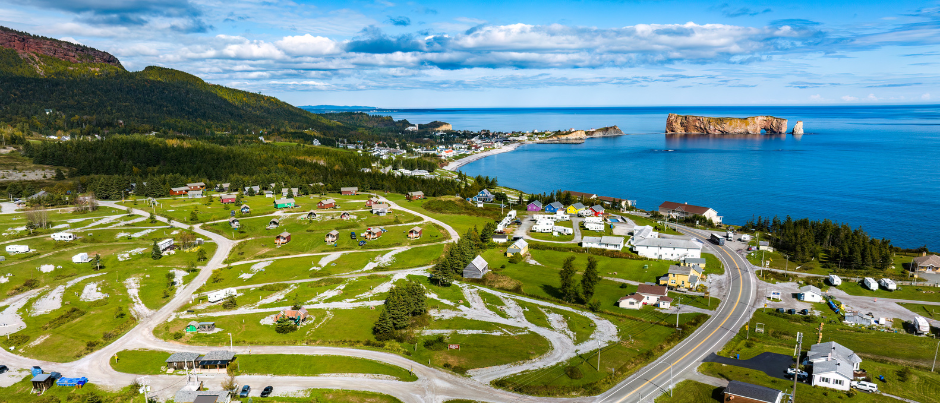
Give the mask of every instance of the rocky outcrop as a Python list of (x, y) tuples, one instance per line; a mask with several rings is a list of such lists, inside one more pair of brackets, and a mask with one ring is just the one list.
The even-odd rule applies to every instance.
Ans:
[(422, 126), (427, 129), (431, 130), (446, 131), (452, 131), (453, 129), (451, 124), (444, 122), (434, 121)]
[(801, 121), (797, 121), (792, 130), (792, 134), (795, 135), (801, 135), (804, 133), (803, 130), (803, 122)]
[(547, 139), (540, 141), (541, 143), (554, 144), (579, 144), (584, 142), (587, 138), (622, 135), (624, 134), (617, 125), (598, 129), (594, 129), (586, 131), (582, 130), (576, 130), (563, 134), (556, 135)]
[(16, 50), (22, 56), (33, 54), (43, 55), (75, 63), (100, 63), (109, 64), (122, 69), (124, 68), (116, 57), (108, 53), (85, 46), (49, 38), (39, 37), (9, 29), (4, 27), (0, 27), (0, 47)]
[(667, 118), (666, 129), (666, 134), (685, 134), (689, 133), (700, 134), (713, 134), (724, 135), (729, 134), (752, 135), (760, 135), (762, 130), (767, 134), (785, 134), (787, 130), (787, 120), (770, 116), (757, 116), (745, 118), (724, 118), (669, 114)]

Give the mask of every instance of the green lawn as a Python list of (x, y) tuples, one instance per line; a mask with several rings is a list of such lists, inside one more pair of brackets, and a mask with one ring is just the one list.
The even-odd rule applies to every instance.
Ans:
[(722, 392), (724, 388), (717, 387), (690, 380), (685, 380), (676, 384), (672, 391), (672, 397), (668, 391), (655, 399), (655, 403), (708, 403), (723, 402), (723, 397)]
[[(421, 219), (407, 212), (394, 210), (385, 216), (374, 215), (368, 211), (354, 211), (350, 213), (354, 218), (344, 220), (339, 218), (343, 210), (318, 210), (319, 219), (309, 220), (304, 218), (308, 211), (291, 212), (289, 216), (276, 217), (272, 216), (248, 217), (239, 219), (240, 226), (239, 230), (233, 230), (228, 221), (218, 222), (202, 225), (207, 230), (218, 233), (230, 239), (270, 238), (282, 232), (288, 232), (292, 234), (315, 233), (326, 233), (335, 229), (346, 235), (351, 231), (360, 231), (364, 228), (372, 226), (384, 227), (402, 225), (412, 223), (420, 223)], [(271, 229), (266, 229), (275, 217), (279, 222), (278, 226)], [(400, 230), (407, 230), (415, 225), (411, 225), (403, 228), (391, 227)], [(424, 228), (428, 224), (417, 224)]]
[(898, 304), (908, 309), (912, 312), (919, 315), (937, 320), (940, 320), (940, 306), (934, 305), (912, 304)]
[[(461, 349), (435, 351), (431, 351), (424, 347), (422, 342), (417, 343), (417, 348), (412, 351), (411, 358), (418, 362), (427, 364), (429, 359), (432, 366), (441, 367), (448, 363), (450, 367), (460, 367), (464, 369), (480, 368), (506, 364), (533, 359), (546, 353), (550, 348), (550, 343), (542, 337), (533, 333), (526, 333), (521, 335), (467, 335), (453, 334), (445, 336), (445, 341), (449, 344), (459, 344)], [(426, 336), (421, 339), (425, 340), (436, 336)]]
[(671, 227), (667, 228), (659, 224), (655, 221), (648, 218), (631, 214), (622, 214), (627, 218), (633, 221), (636, 225), (640, 226), (644, 226), (646, 225), (651, 226), (658, 232), (666, 234), (681, 235), (673, 229)]
[(110, 358), (110, 364), (113, 369), (119, 372), (134, 374), (151, 375), (164, 374), (165, 370), (160, 369), (166, 366), (166, 360), (171, 354), (163, 351), (143, 350), (124, 350), (116, 354)]
[(899, 286), (897, 290), (893, 291), (889, 291), (884, 289), (873, 291), (863, 287), (858, 283), (852, 282), (851, 280), (843, 278), (843, 283), (837, 287), (849, 294), (854, 295), (867, 296), (875, 298), (879, 297), (884, 298), (902, 299), (920, 301), (940, 302), (940, 291), (937, 287)]
[[(28, 373), (23, 373), (22, 380), (9, 387), (0, 388), (3, 392), (3, 402), (13, 403), (97, 402), (122, 403), (140, 402), (143, 400), (137, 388), (128, 386), (115, 391), (104, 389), (92, 383), (86, 384), (83, 388), (61, 387), (53, 387), (46, 391), (40, 399), (35, 393), (31, 392), (32, 388), (31, 377)], [(68, 377), (72, 374), (64, 374)]]
[[(205, 285), (205, 291), (238, 286), (315, 278), (347, 273), (353, 271), (363, 269), (366, 264), (387, 251), (352, 251), (343, 254), (338, 258), (317, 270), (311, 270), (315, 267), (320, 267), (319, 263), (325, 255), (298, 257), (272, 260), (268, 266), (261, 264), (256, 271), (251, 268), (259, 263), (240, 264), (224, 267), (216, 271), (211, 279)], [(256, 272), (247, 279), (238, 276), (251, 273)]]
[(560, 234), (557, 236), (553, 235), (553, 233), (544, 233), (532, 232), (530, 231), (528, 235), (535, 239), (543, 240), (547, 241), (566, 242), (572, 241), (574, 239), (574, 235), (566, 235)]
[(322, 355), (281, 355), (245, 354), (237, 356), (238, 370), (243, 374), (281, 376), (313, 376), (325, 374), (333, 374), (348, 373), (389, 375), (399, 380), (409, 382), (416, 381), (417, 377), (405, 369), (376, 361), (352, 357)]

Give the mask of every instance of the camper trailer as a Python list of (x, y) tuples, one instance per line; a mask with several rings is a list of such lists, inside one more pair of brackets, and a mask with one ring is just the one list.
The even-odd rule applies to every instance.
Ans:
[(877, 282), (872, 278), (868, 277), (865, 277), (862, 283), (863, 287), (868, 288), (868, 289), (873, 291), (878, 290), (879, 287)]
[(84, 252), (78, 254), (73, 256), (72, 259), (73, 263), (87, 263), (91, 261), (88, 254)]
[(913, 323), (915, 330), (916, 334), (927, 334), (930, 330), (930, 326), (926, 319), (920, 316), (915, 316)]
[(174, 245), (174, 240), (171, 238), (169, 238), (158, 242), (157, 245), (159, 247), (161, 251), (165, 251), (170, 248)]
[(208, 298), (208, 302), (213, 303), (219, 302), (228, 297), (237, 295), (236, 290), (231, 288), (225, 289), (209, 293), (207, 296)]
[(51, 235), (52, 239), (56, 241), (71, 241), (76, 239), (76, 238), (72, 233), (62, 232), (58, 232), (60, 233), (55, 233)]
[(560, 226), (553, 226), (553, 232), (556, 232), (563, 235), (572, 235), (573, 233), (573, 229), (568, 227)]
[(827, 278), (829, 284), (833, 286), (840, 286), (842, 281), (840, 277), (834, 274), (830, 274)]
[(879, 282), (880, 286), (890, 291), (894, 291), (898, 288), (897, 287), (896, 283), (892, 280), (887, 278), (882, 278)]
[(751, 240), (751, 236), (747, 234), (742, 234), (739, 239), (743, 242), (748, 242)]
[(12, 254), (26, 253), (30, 252), (30, 250), (29, 246), (25, 245), (7, 245), (5, 249), (7, 253)]

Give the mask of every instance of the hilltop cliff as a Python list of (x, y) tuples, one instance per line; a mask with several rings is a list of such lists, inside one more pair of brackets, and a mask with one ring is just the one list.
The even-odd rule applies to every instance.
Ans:
[(760, 135), (762, 130), (767, 134), (786, 134), (788, 120), (769, 116), (759, 116), (744, 118), (725, 118), (670, 114), (667, 116), (666, 129), (666, 134), (737, 134)]
[(583, 143), (587, 138), (609, 136), (623, 135), (624, 133), (620, 130), (618, 126), (611, 126), (598, 129), (585, 131), (583, 130), (576, 130), (563, 134), (556, 135), (544, 140), (540, 141), (540, 143), (553, 144), (576, 144)]

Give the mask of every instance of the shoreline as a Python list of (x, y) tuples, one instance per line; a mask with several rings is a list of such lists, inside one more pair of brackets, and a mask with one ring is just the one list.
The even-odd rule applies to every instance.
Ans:
[(501, 148), (487, 151), (462, 158), (451, 162), (446, 165), (442, 169), (449, 171), (456, 172), (460, 167), (486, 157), (513, 151), (522, 145), (531, 143), (527, 142), (524, 143), (514, 143)]

